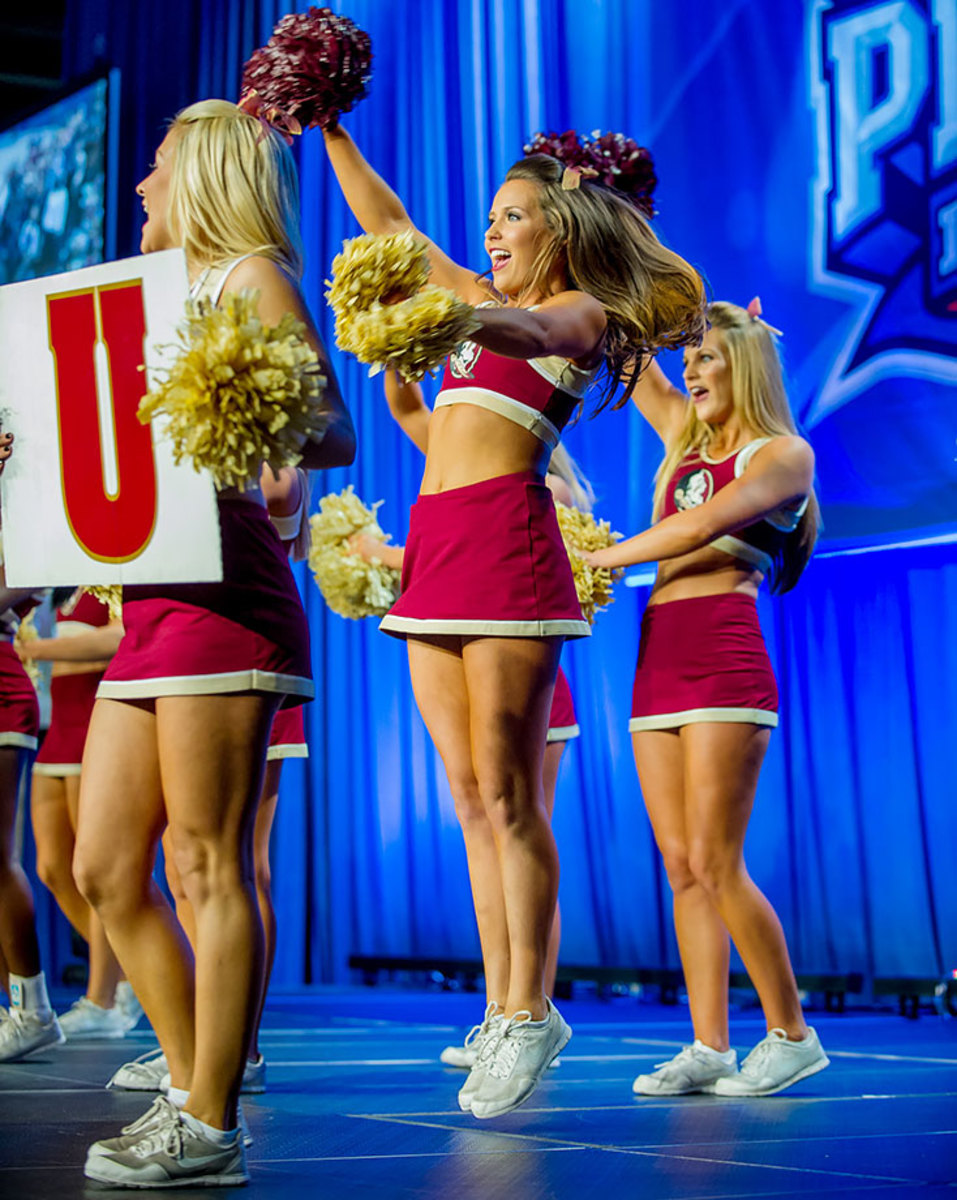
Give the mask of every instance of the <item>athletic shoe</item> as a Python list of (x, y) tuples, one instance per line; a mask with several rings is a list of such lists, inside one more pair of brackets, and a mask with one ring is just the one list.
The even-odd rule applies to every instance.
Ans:
[(242, 1141), (238, 1131), (225, 1146), (212, 1141), (186, 1121), (174, 1105), (160, 1098), (165, 1107), (158, 1113), (156, 1122), (141, 1130), (136, 1140), (121, 1150), (94, 1153), (92, 1147), (85, 1164), (85, 1177), (101, 1183), (134, 1188), (165, 1188), (199, 1186), (237, 1186), (247, 1183), (249, 1178)]
[(487, 1005), (482, 1023), (473, 1026), (466, 1036), (462, 1045), (449, 1045), (440, 1052), (440, 1060), (443, 1064), (459, 1068), (470, 1069), (474, 1066), (476, 1060), (492, 1030), (492, 1023), (501, 1007), (493, 1001)]
[(154, 1049), (123, 1065), (116, 1071), (107, 1084), (107, 1088), (115, 1088), (124, 1090), (156, 1092), (161, 1090), (161, 1081), (168, 1072), (168, 1065), (162, 1050)]
[(171, 1103), (166, 1096), (161, 1095), (155, 1099), (149, 1109), (136, 1120), (121, 1129), (119, 1136), (94, 1142), (88, 1150), (88, 1158), (124, 1151), (137, 1141), (145, 1133), (160, 1126), (169, 1119), (168, 1113)]
[(116, 1039), (124, 1037), (128, 1028), (124, 1015), (119, 1008), (104, 1008), (96, 1004), (87, 997), (82, 995), (59, 1019), (61, 1029), (67, 1040), (72, 1041), (103, 1039)]
[(12, 1062), (20, 1060), (49, 1046), (58, 1045), (65, 1041), (56, 1016), (53, 1012), (45, 1019), (35, 1012), (16, 1009), (7, 1010), (0, 1008), (0, 1062)]
[(527, 1011), (517, 1013), (503, 1023), (479, 1087), (471, 1102), (471, 1114), (481, 1120), (502, 1115), (517, 1108), (529, 1098), (549, 1065), (571, 1038), (572, 1032), (553, 1004), (548, 1000), (547, 1015), (543, 1020), (533, 1021)]
[(649, 1074), (640, 1074), (633, 1082), (633, 1093), (640, 1095), (680, 1095), (703, 1092), (713, 1092), (715, 1080), (727, 1076), (734, 1075), (737, 1070), (737, 1058), (734, 1049), (721, 1054), (697, 1039), (692, 1046), (686, 1046), (672, 1059), (656, 1065), (654, 1072)]
[(829, 1060), (822, 1048), (815, 1030), (811, 1027), (802, 1041), (789, 1040), (784, 1029), (774, 1028), (752, 1050), (744, 1060), (738, 1073), (715, 1081), (714, 1094), (725, 1096), (762, 1096), (776, 1093), (827, 1067)]
[(261, 1053), (256, 1060), (246, 1059), (240, 1089), (241, 1094), (257, 1094), (266, 1092), (266, 1063)]
[(122, 1014), (127, 1032), (132, 1031), (143, 1017), (144, 1011), (130, 983), (123, 979), (116, 986), (114, 996), (114, 1007)]
[(503, 1014), (488, 1011), (492, 1008), (491, 1003), (486, 1010), (489, 1026), (480, 1049), (465, 1081), (458, 1093), (458, 1105), (463, 1112), (470, 1112), (473, 1098), (478, 1091), (485, 1076), (485, 1072), (492, 1058), (497, 1040), (505, 1023)]

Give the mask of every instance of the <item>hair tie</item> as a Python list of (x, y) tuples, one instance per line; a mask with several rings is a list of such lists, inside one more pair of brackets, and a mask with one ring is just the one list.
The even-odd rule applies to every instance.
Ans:
[(582, 178), (592, 178), (598, 176), (598, 171), (589, 167), (565, 166), (561, 180), (561, 190), (566, 191), (577, 190), (580, 186)]
[(282, 136), (287, 145), (293, 145), (293, 135), (302, 135), (302, 126), (294, 115), (284, 112), (276, 107), (266, 109), (262, 99), (255, 90), (244, 93), (236, 106), (261, 122), (262, 130), (259, 141), (263, 140), (268, 134), (274, 132)]

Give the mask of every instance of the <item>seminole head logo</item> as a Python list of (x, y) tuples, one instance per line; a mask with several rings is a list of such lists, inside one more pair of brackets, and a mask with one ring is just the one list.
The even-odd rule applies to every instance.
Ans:
[(449, 358), (449, 370), (454, 377), (469, 379), (473, 377), (473, 369), (481, 352), (481, 347), (467, 340), (460, 343), (451, 354)]
[(710, 472), (704, 468), (698, 468), (686, 474), (679, 480), (674, 489), (674, 500), (677, 511), (682, 511), (699, 506), (711, 498), (713, 491), (713, 478)]
[(811, 102), (816, 111), (817, 176), (815, 180), (813, 274), (820, 287), (853, 304), (853, 321), (809, 419), (811, 424), (887, 375), (909, 375), (957, 382), (957, 0), (807, 0)]

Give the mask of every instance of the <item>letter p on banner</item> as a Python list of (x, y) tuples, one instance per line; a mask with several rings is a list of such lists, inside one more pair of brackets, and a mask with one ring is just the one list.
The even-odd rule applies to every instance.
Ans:
[(4, 557), (8, 585), (28, 587), (115, 583), (211, 582), (222, 578), (217, 507), (211, 479), (188, 464), (175, 465), (160, 424), (141, 425), (136, 414), (152, 373), (163, 369), (156, 350), (172, 344), (188, 293), (184, 256), (178, 249), (0, 288), (0, 424), (15, 435), (15, 448), (2, 477)]

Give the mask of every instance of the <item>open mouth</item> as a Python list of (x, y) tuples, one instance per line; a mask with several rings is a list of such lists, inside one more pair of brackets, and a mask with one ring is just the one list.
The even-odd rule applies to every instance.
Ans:
[(511, 255), (508, 251), (495, 249), (490, 253), (492, 271), (495, 272), (499, 270), (510, 261)]

